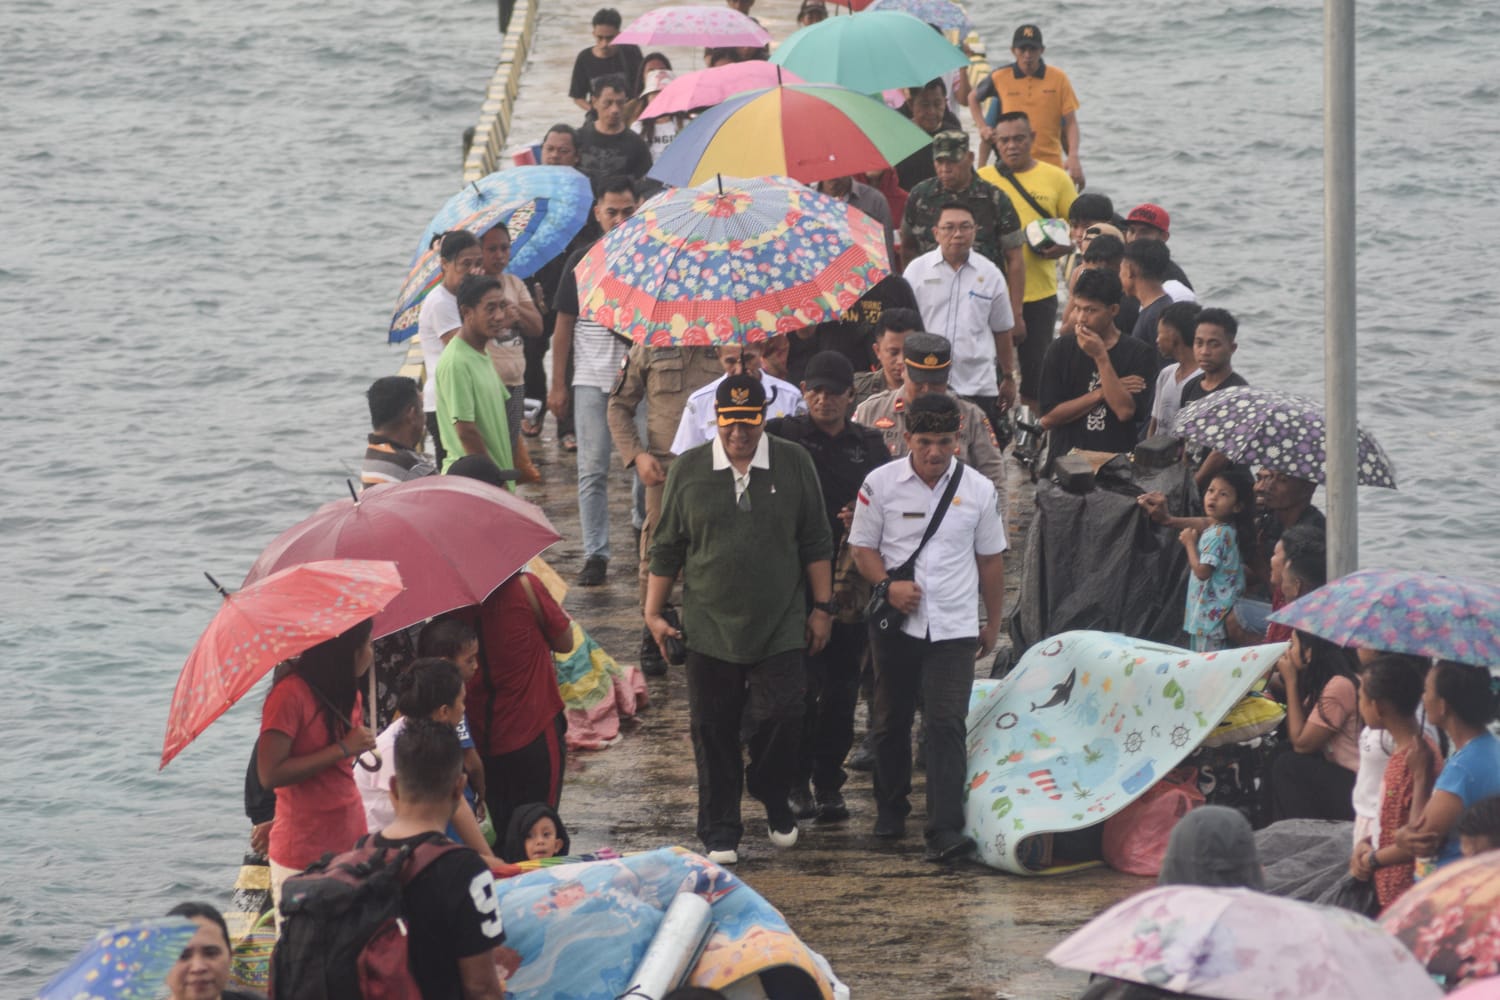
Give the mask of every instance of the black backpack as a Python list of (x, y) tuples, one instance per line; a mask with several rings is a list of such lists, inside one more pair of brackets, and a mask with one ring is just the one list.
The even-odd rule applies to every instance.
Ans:
[(362, 837), (353, 849), (338, 855), (327, 855), (304, 872), (286, 879), (281, 898), (282, 930), (271, 957), (270, 1000), (422, 1000), (408, 963), (408, 935), (402, 912), (403, 886), (446, 852), (462, 848), (439, 833), (400, 847), (376, 847), (372, 836)]

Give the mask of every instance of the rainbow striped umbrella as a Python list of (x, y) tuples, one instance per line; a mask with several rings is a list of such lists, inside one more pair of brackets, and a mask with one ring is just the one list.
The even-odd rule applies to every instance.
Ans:
[(718, 175), (757, 176), (787, 176), (804, 183), (886, 169), (930, 143), (930, 137), (908, 119), (885, 106), (881, 101), (833, 84), (795, 84), (753, 90), (729, 98), (692, 121), (661, 154), (648, 175), (676, 187), (695, 186)]

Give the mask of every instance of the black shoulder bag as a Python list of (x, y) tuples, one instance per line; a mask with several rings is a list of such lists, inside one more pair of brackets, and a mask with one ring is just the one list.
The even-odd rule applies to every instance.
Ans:
[(954, 497), (965, 466), (961, 460), (957, 460), (952, 477), (917, 547), (903, 563), (889, 571), (887, 578), (874, 588), (867, 609), (867, 618), (875, 632), (882, 635), (893, 635), (900, 631), (907, 615), (889, 603), (887, 594), (892, 581), (910, 581), (914, 579), (916, 561), (926, 545), (936, 533)]

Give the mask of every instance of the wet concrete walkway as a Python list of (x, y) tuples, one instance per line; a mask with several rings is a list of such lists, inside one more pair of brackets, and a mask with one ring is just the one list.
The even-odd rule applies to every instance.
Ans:
[[(1050, 879), (1024, 879), (969, 862), (948, 870), (922, 862), (922, 776), (918, 771), (909, 836), (897, 846), (871, 837), (874, 814), (869, 775), (852, 771), (845, 792), (853, 816), (850, 822), (826, 829), (804, 821), (799, 845), (783, 852), (769, 845), (761, 806), (747, 797), (744, 812), (747, 830), (737, 873), (779, 908), (809, 945), (826, 956), (857, 998), (1060, 998), (1078, 996), (1085, 980), (1081, 975), (1057, 969), (1043, 958), (1049, 948), (1100, 910), (1150, 883), (1103, 869)], [(607, 846), (636, 851), (675, 843), (701, 850), (694, 836), (696, 789), (684, 681), (679, 667), (664, 677), (649, 680), (651, 706), (626, 727), (618, 744), (604, 751), (575, 754), (569, 761), (561, 811), (581, 851)], [(635, 662), (640, 630), (629, 512), (630, 478), (622, 471), (610, 481), (613, 560), (605, 587), (570, 589), (565, 606), (620, 662)], [(543, 506), (564, 538), (546, 556), (569, 581), (581, 566), (573, 457), (557, 448), (550, 419), (541, 442), (532, 441), (534, 458), (547, 480), (542, 485), (521, 487), (521, 494)], [(1030, 513), (1031, 487), (1013, 462), (1008, 527), (1013, 548), (1019, 548)], [(988, 662), (976, 664), (976, 674), (987, 676)]]
[[(922, 774), (917, 773), (909, 838), (895, 846), (869, 835), (875, 817), (868, 774), (853, 772), (845, 793), (853, 819), (829, 830), (804, 822), (798, 846), (782, 852), (769, 845), (760, 805), (747, 798), (739, 875), (780, 909), (810, 946), (824, 954), (857, 998), (1022, 998), (1040, 1000), (1078, 996), (1086, 977), (1054, 968), (1043, 956), (1057, 941), (1102, 909), (1149, 883), (1103, 869), (1052, 879), (1028, 879), (1007, 875), (972, 862), (946, 870), (922, 862)], [(650, 682), (651, 707), (626, 727), (619, 743), (606, 751), (576, 754), (569, 763), (561, 810), (579, 849), (645, 850), (675, 843), (701, 850), (695, 839), (696, 788), (683, 676), (676, 670)], [(583, 116), (565, 98), (574, 54), (588, 43), (594, 6), (541, 0), (534, 52), (524, 74), (510, 132), (509, 150), (536, 143), (553, 122), (580, 123)], [(641, 628), (629, 516), (630, 479), (622, 470), (610, 483), (613, 561), (605, 587), (571, 590), (565, 606), (620, 662), (635, 662)], [(557, 449), (550, 419), (542, 442), (533, 441), (533, 457), (547, 478), (543, 485), (522, 487), (521, 493), (544, 507), (564, 537), (547, 556), (569, 581), (581, 566), (573, 457)], [(1030, 486), (1013, 462), (1008, 524), (1013, 548), (1019, 548), (1030, 513)], [(778, 41), (794, 30), (797, 0), (760, 0), (752, 12)], [(668, 49), (678, 73), (702, 67), (702, 50)], [(617, 5), (627, 23), (659, 2), (627, 0)], [(976, 665), (976, 674), (987, 675), (988, 663)]]

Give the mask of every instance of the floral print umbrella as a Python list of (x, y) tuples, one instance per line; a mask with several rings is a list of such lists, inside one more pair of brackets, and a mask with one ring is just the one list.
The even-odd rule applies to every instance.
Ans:
[(1154, 888), (1121, 902), (1088, 923), (1048, 953), (1048, 959), (1062, 967), (1092, 972), (1173, 992), (1232, 1000), (1367, 1000), (1372, 997), (1400, 997), (1404, 1000), (1435, 1000), (1443, 994), (1409, 952), (1371, 920), (1350, 911), (1281, 898), (1247, 889), (1173, 885)]
[(154, 1000), (167, 994), (166, 979), (184, 948), (198, 931), (197, 923), (181, 916), (136, 921), (102, 932), (37, 994), (37, 1000)]
[(973, 30), (973, 25), (963, 8), (949, 0), (875, 0), (862, 9), (873, 11), (897, 11), (907, 13), (928, 24), (933, 25), (945, 31), (954, 30), (962, 36)]
[(754, 20), (734, 9), (721, 6), (672, 6), (653, 9), (630, 23), (615, 39), (615, 44), (633, 44), (641, 46), (734, 47), (759, 48), (770, 43), (770, 34)]
[(1270, 620), (1320, 636), (1340, 645), (1446, 659), (1500, 670), (1500, 586), (1427, 572), (1368, 569), (1334, 580), (1272, 613)]
[[(1243, 386), (1222, 389), (1181, 409), (1175, 420), (1175, 434), (1195, 443), (1218, 450), (1235, 462), (1262, 466), (1287, 475), (1318, 483), (1325, 482), (1325, 421), (1323, 405), (1308, 398), (1271, 390)], [(1359, 484), (1393, 489), (1397, 488), (1393, 463), (1372, 436), (1360, 429), (1358, 446)]]
[(1413, 885), (1381, 915), (1380, 925), (1409, 948), (1430, 974), (1451, 986), (1466, 980), (1500, 975), (1500, 852), (1491, 851), (1444, 867)]
[(576, 267), (581, 315), (638, 342), (657, 346), (750, 343), (836, 318), (890, 272), (882, 225), (859, 211), (784, 177), (749, 179), (720, 177), (693, 188), (671, 188), (649, 200), (635, 216), (599, 241)]

